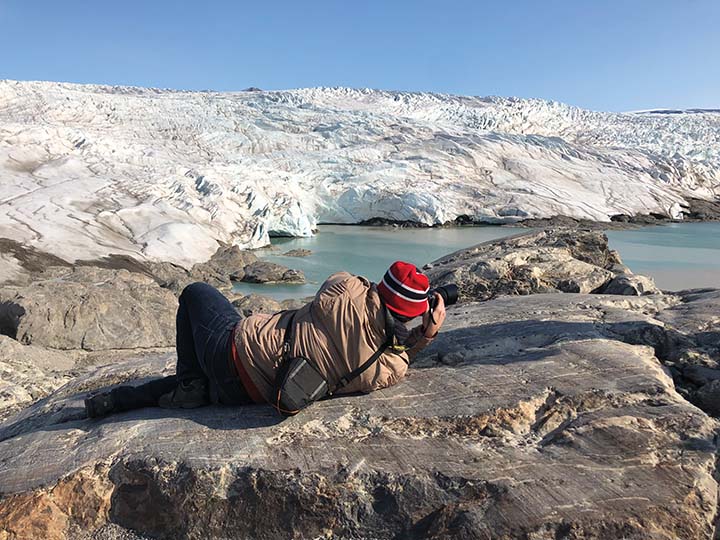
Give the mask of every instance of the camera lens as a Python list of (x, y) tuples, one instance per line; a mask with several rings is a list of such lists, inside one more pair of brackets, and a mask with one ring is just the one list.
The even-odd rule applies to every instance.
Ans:
[(458, 302), (458, 289), (456, 285), (452, 283), (432, 289), (428, 293), (428, 298), (430, 309), (435, 309), (437, 302), (435, 295), (436, 292), (443, 298), (445, 305), (452, 305)]

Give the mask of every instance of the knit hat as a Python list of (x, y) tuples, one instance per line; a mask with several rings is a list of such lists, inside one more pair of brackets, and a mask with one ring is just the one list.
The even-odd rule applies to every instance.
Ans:
[(428, 308), (427, 294), (429, 290), (429, 280), (424, 274), (420, 273), (414, 265), (401, 261), (397, 261), (390, 266), (382, 280), (377, 286), (378, 292), (388, 308), (392, 311), (406, 317), (413, 318), (423, 314)]

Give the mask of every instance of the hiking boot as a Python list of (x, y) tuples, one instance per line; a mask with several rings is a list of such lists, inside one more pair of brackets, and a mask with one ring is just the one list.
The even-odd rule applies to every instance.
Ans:
[(174, 390), (161, 396), (158, 401), (158, 406), (164, 408), (183, 408), (187, 409), (200, 407), (210, 404), (207, 381), (204, 379), (192, 379), (192, 380), (180, 382)]
[(113, 412), (114, 408), (114, 403), (111, 392), (104, 392), (90, 396), (84, 399), (85, 411), (88, 418), (97, 418), (105, 416)]

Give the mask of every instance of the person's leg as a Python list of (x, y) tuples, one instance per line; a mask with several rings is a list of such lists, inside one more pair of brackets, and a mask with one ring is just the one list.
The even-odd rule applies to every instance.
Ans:
[(202, 405), (204, 392), (208, 394), (207, 398), (214, 403), (218, 403), (218, 380), (215, 374), (217, 362), (221, 362), (229, 357), (229, 335), (241, 317), (225, 296), (212, 286), (199, 282), (186, 286), (180, 297), (177, 319), (177, 337), (176, 342), (178, 359), (176, 371), (178, 378), (178, 386), (172, 395), (164, 396), (159, 405), (166, 407), (180, 406), (185, 407)]
[(232, 332), (230, 332), (225, 342), (220, 342), (217, 353), (213, 361), (209, 363), (212, 370), (212, 377), (217, 385), (217, 401), (224, 405), (244, 405), (253, 403), (242, 383), (237, 372), (231, 352), (231, 346)]
[(125, 385), (114, 388), (109, 391), (96, 394), (85, 399), (85, 405), (87, 416), (91, 418), (101, 417), (111, 413), (121, 412), (146, 407), (157, 406), (159, 398), (163, 395), (173, 390), (177, 385), (177, 379), (175, 375), (150, 380), (143, 384), (136, 386)]
[(174, 375), (151, 380), (141, 385), (135, 386), (124, 385), (111, 390), (114, 399), (114, 407), (115, 413), (138, 408), (157, 406), (158, 400), (162, 395), (174, 389), (177, 385), (177, 377)]
[(149, 406), (181, 407), (188, 408), (219, 402), (217, 386), (213, 365), (223, 354), (229, 354), (229, 334), (241, 318), (230, 302), (216, 289), (204, 283), (197, 282), (187, 286), (180, 295), (176, 321), (176, 346), (177, 354), (176, 375), (152, 381), (136, 387), (124, 386), (87, 398), (85, 404), (88, 416), (95, 417), (117, 412)]
[(184, 288), (180, 295), (178, 309), (176, 315), (176, 350), (177, 356), (176, 373), (179, 382), (186, 382), (191, 380), (205, 377), (197, 353), (190, 308), (198, 309), (201, 303), (200, 295), (203, 293), (196, 282)]

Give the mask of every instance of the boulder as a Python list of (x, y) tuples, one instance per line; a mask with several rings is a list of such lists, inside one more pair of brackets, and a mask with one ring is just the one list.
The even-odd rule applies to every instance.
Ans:
[(307, 249), (301, 248), (297, 249), (295, 249), (287, 251), (288, 252), (283, 253), (284, 256), (299, 257), (306, 257), (312, 254), (312, 251)]
[(82, 399), (89, 390), (128, 381), (134, 384), (172, 371), (173, 354), (110, 364), (83, 375), (0, 425), (0, 528), (10, 538), (71, 538), (79, 532), (106, 540), (124, 532), (156, 538), (309, 538), (604, 539), (713, 538), (718, 486), (714, 476), (718, 423), (680, 397), (651, 346), (627, 343), (647, 324), (660, 325), (654, 316), (680, 304), (662, 295), (635, 297), (575, 294), (547, 294), (462, 303), (449, 308), (446, 327), (411, 367), (406, 378), (393, 387), (367, 395), (340, 397), (319, 402), (294, 417), (283, 419), (268, 406), (210, 407), (193, 410), (142, 409), (94, 421), (83, 418)]
[(246, 317), (258, 313), (274, 313), (283, 310), (292, 310), (300, 308), (313, 300), (313, 297), (308, 297), (301, 299), (287, 299), (280, 301), (274, 299), (266, 296), (254, 294), (240, 297), (232, 300), (232, 304), (236, 307), (241, 314)]
[(278, 282), (303, 283), (305, 279), (304, 275), (302, 271), (291, 269), (279, 264), (261, 260), (245, 266), (242, 281), (252, 283), (267, 283)]
[(306, 304), (312, 301), (314, 297), (307, 297), (300, 299), (285, 299), (280, 301), (266, 296), (254, 294), (245, 296), (241, 296), (232, 300), (232, 303), (244, 317), (250, 316), (257, 313), (274, 313), (283, 310), (292, 310), (301, 308)]
[(254, 314), (261, 313), (272, 313), (280, 311), (283, 309), (281, 305), (277, 300), (257, 294), (251, 294), (235, 300), (232, 303), (236, 308), (244, 317), (248, 317)]
[(632, 295), (638, 296), (648, 294), (656, 294), (660, 292), (652, 278), (640, 275), (635, 275), (631, 273), (622, 273), (613, 278), (600, 289), (603, 294)]
[(139, 273), (85, 266), (75, 267), (50, 267), (36, 281), (24, 287), (0, 287), (0, 330), (25, 344), (33, 344), (58, 349), (100, 350), (105, 349), (128, 349), (172, 346), (175, 340), (175, 314), (178, 302), (171, 292), (159, 286), (154, 279)]
[[(552, 229), (530, 233), (526, 233), (488, 242), (455, 252), (424, 266), (423, 270), (429, 277), (433, 286), (456, 282), (459, 288), (460, 301), (473, 300), (485, 300), (502, 295), (521, 295), (554, 292), (583, 293), (600, 292), (619, 274), (612, 269), (621, 262), (616, 252), (609, 249), (607, 238), (603, 232), (563, 229)], [(626, 286), (614, 285), (616, 290), (634, 294), (640, 288), (646, 287), (648, 292), (658, 292), (645, 278), (635, 276), (627, 279)]]
[(169, 290), (176, 296), (179, 296), (184, 287), (196, 280), (191, 276), (189, 271), (175, 264), (167, 262), (148, 262), (147, 266), (153, 278), (160, 286)]
[(237, 246), (225, 246), (220, 248), (207, 262), (194, 265), (190, 272), (191, 281), (202, 281), (210, 284), (220, 289), (232, 288), (232, 281), (242, 281), (245, 274), (245, 266), (257, 262), (257, 258), (252, 252), (240, 250)]
[(232, 288), (233, 282), (241, 281), (244, 275), (244, 267), (258, 259), (252, 252), (243, 250), (234, 246), (221, 246), (208, 261), (196, 264), (189, 270), (168, 262), (153, 262), (145, 263), (153, 276), (160, 285), (169, 289), (178, 297), (184, 287), (193, 282), (200, 281), (205, 282), (228, 294)]

